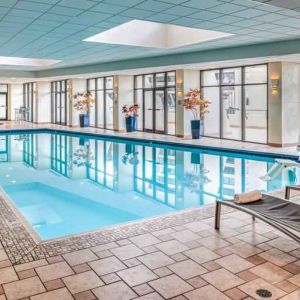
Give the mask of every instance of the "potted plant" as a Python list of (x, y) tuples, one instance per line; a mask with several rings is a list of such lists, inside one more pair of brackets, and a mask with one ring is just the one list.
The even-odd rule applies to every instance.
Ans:
[(201, 93), (199, 89), (190, 89), (190, 91), (186, 94), (186, 98), (184, 100), (183, 106), (187, 109), (191, 111), (193, 115), (193, 120), (191, 120), (191, 126), (192, 138), (195, 139), (199, 139), (201, 135), (202, 137), (204, 134), (204, 120), (205, 114), (209, 112), (208, 107), (211, 102), (202, 98), (201, 97)]
[(132, 132), (136, 131), (136, 118), (138, 115), (139, 104), (134, 104), (129, 106), (128, 105), (124, 105), (122, 108), (122, 112), (125, 116), (126, 126), (126, 131), (128, 132)]
[(87, 91), (83, 92), (79, 92), (73, 96), (74, 100), (75, 100), (74, 107), (79, 113), (79, 119), (80, 127), (88, 127), (89, 125), (89, 116), (88, 114), (90, 109), (95, 101), (93, 97), (92, 96), (91, 92)]

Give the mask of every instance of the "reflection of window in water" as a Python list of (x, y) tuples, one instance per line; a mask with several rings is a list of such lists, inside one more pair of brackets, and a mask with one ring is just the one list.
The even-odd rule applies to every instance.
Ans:
[(134, 167), (134, 189), (136, 192), (160, 202), (164, 203), (175, 208), (176, 204), (175, 198), (176, 180), (176, 151), (160, 148), (154, 148), (142, 146), (137, 146), (136, 149), (141, 155), (140, 163)]

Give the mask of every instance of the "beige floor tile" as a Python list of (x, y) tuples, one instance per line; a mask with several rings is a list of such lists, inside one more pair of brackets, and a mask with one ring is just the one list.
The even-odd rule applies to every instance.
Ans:
[(194, 288), (176, 275), (170, 275), (165, 277), (149, 282), (149, 285), (153, 287), (157, 292), (165, 298), (168, 299), (180, 295), (189, 291), (193, 289)]
[(225, 269), (219, 269), (202, 275), (203, 280), (204, 279), (215, 287), (221, 291), (224, 291), (235, 287), (244, 283), (244, 280), (233, 274), (227, 270)]
[(136, 293), (128, 287), (125, 283), (121, 282), (117, 282), (112, 284), (97, 288), (92, 290), (95, 295), (101, 300), (129, 300), (134, 298), (137, 297)]
[(110, 251), (121, 260), (126, 260), (135, 257), (145, 254), (146, 253), (134, 245), (130, 245), (132, 244), (128, 245), (127, 245), (116, 248), (111, 249)]
[(169, 241), (163, 242), (156, 245), (156, 249), (157, 248), (163, 252), (168, 255), (173, 255), (190, 249), (187, 247), (182, 243), (176, 240), (171, 240)]
[(76, 275), (72, 275), (64, 278), (62, 279), (65, 284), (72, 294), (76, 294), (77, 293), (95, 288), (104, 285), (104, 284), (100, 278), (93, 272), (95, 271), (90, 271), (82, 273)]
[(5, 267), (7, 268), (2, 268), (0, 271), (0, 284), (2, 284), (10, 282), (17, 280), (18, 280), (18, 277), (13, 267)]
[(154, 292), (153, 288), (152, 288), (146, 283), (144, 283), (134, 287), (133, 290), (140, 296), (141, 296)]
[(52, 291), (37, 295), (31, 297), (30, 299), (33, 300), (72, 300), (73, 298), (69, 291), (65, 288), (61, 288), (61, 289), (54, 290)]
[(91, 262), (89, 264), (94, 271), (100, 276), (104, 275), (118, 271), (125, 269), (126, 267), (119, 259), (113, 256), (114, 257), (110, 257), (103, 259)]
[(208, 237), (202, 238), (199, 240), (202, 246), (203, 245), (205, 247), (210, 249), (211, 250), (215, 250), (226, 247), (230, 245), (231, 244), (227, 242), (219, 237), (215, 236), (212, 236)]
[(287, 280), (294, 284), (300, 287), (300, 274), (296, 274), (298, 275), (293, 276)]
[(272, 297), (266, 299), (272, 300), (279, 299), (279, 298), (284, 296), (286, 293), (272, 285), (268, 283), (262, 279), (258, 279), (254, 280), (244, 284), (244, 285), (239, 286), (240, 291), (241, 290), (255, 299), (260, 300), (264, 300), (267, 298), (263, 298), (257, 295), (256, 292), (259, 289), (265, 289), (271, 292), (272, 293)]
[(207, 286), (202, 287), (193, 291), (189, 292), (185, 294), (185, 297), (190, 300), (230, 300), (230, 298), (225, 295), (212, 286), (211, 285), (207, 285)]
[(157, 252), (156, 252), (148, 254), (138, 257), (139, 260), (144, 264), (151, 269), (154, 269), (166, 266), (171, 264), (175, 262), (175, 261), (163, 253), (159, 251)]
[(44, 282), (60, 278), (68, 276), (74, 274), (74, 273), (67, 263), (65, 262), (58, 262), (60, 263), (55, 263), (53, 264), (40, 267), (36, 268), (36, 271), (43, 282)]
[(284, 266), (297, 260), (298, 259), (278, 249), (274, 248), (270, 249), (270, 250), (260, 253), (259, 256), (270, 262), (279, 266)]
[(197, 248), (184, 252), (185, 255), (197, 262), (201, 264), (202, 263), (220, 258), (221, 257), (210, 250), (204, 247), (200, 247), (198, 248)]
[(281, 298), (279, 299), (282, 300), (299, 300), (300, 298), (300, 289), (297, 290), (292, 293)]
[(39, 267), (42, 266), (48, 265), (48, 263), (46, 259), (40, 259), (42, 260), (37, 260), (35, 261), (22, 264), (18, 265), (15, 266), (15, 269), (17, 272), (26, 270)]
[(249, 270), (251, 272), (269, 282), (273, 284), (277, 283), (286, 279), (292, 276), (292, 274), (271, 263), (267, 262), (265, 263), (257, 266)]
[(185, 227), (193, 232), (197, 233), (198, 232), (208, 230), (212, 229), (211, 228), (210, 226), (200, 221), (196, 221), (194, 222), (188, 223), (183, 226)]
[(200, 238), (200, 236), (193, 232), (189, 230), (185, 230), (181, 231), (171, 234), (172, 237), (184, 243), (187, 242), (194, 240), (196, 240)]
[(268, 241), (269, 239), (264, 236), (261, 235), (252, 231), (250, 232), (246, 232), (235, 237), (238, 238), (238, 239), (251, 244), (253, 245), (257, 245)]
[(198, 264), (191, 260), (184, 260), (186, 261), (179, 262), (168, 266), (168, 268), (172, 270), (173, 272), (179, 276), (184, 279), (189, 279), (205, 273), (208, 271), (202, 267)]
[(234, 253), (237, 254), (242, 257), (245, 258), (261, 253), (263, 250), (260, 249), (254, 246), (247, 243), (242, 242), (240, 243), (234, 244), (228, 247), (229, 250)]
[(100, 245), (90, 248), (90, 250), (96, 253), (96, 252), (105, 251), (103, 250), (108, 250), (110, 249), (119, 247), (117, 243), (115, 242), (109, 242), (111, 243), (107, 243)]
[(289, 239), (284, 237), (280, 237), (278, 238), (268, 242), (268, 246), (269, 245), (273, 247), (277, 248), (282, 251), (285, 252), (289, 252), (295, 250), (299, 248), (299, 243), (291, 239)]
[(95, 260), (99, 259), (98, 258), (91, 250), (87, 249), (82, 249), (84, 250), (81, 250), (65, 254), (64, 256), (63, 254), (64, 259), (68, 262), (69, 265), (73, 266), (88, 262)]
[(37, 294), (42, 293), (46, 291), (42, 283), (38, 277), (36, 276), (37, 277), (33, 277), (22, 280), (9, 283), (3, 285), (4, 290), (8, 300), (14, 300), (23, 298), (31, 296)]
[(134, 286), (139, 285), (158, 278), (159, 277), (146, 267), (142, 265), (138, 265), (138, 266), (117, 272), (118, 275), (130, 286)]
[(130, 241), (135, 244), (139, 247), (141, 248), (153, 245), (161, 242), (160, 240), (151, 234), (145, 234), (137, 236), (130, 238)]
[(0, 261), (3, 261), (8, 259), (8, 257), (4, 249), (0, 249)]
[(149, 294), (136, 298), (136, 300), (163, 300), (163, 299), (158, 293), (154, 292), (154, 293)]
[(233, 255), (226, 256), (219, 259), (215, 260), (215, 262), (223, 267), (228, 270), (234, 273), (238, 273), (250, 268), (254, 267), (255, 265), (242, 258), (235, 254), (231, 254)]

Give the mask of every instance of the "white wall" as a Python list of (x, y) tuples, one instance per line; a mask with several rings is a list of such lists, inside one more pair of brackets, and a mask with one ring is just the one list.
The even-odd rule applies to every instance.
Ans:
[(37, 85), (38, 94), (37, 103), (38, 108), (37, 111), (37, 117), (36, 121), (39, 123), (50, 123), (51, 121), (51, 83), (49, 82), (38, 82)]
[(300, 68), (300, 64), (290, 63), (282, 63), (282, 142), (284, 145), (295, 144), (297, 143), (300, 132)]
[(12, 84), (11, 83), (10, 88), (11, 93), (9, 97), (11, 103), (10, 108), (11, 120), (15, 120), (15, 109), (19, 109), (22, 105), (23, 107), (23, 85), (21, 84)]

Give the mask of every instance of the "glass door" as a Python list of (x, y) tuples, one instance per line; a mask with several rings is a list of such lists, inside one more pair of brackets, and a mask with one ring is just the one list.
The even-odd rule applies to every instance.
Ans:
[(267, 85), (249, 85), (245, 87), (245, 141), (250, 142), (267, 143)]
[(154, 132), (159, 133), (165, 133), (165, 91), (163, 90), (156, 90), (155, 93), (155, 121)]
[(7, 120), (7, 94), (5, 93), (0, 93), (0, 120)]
[(151, 90), (145, 90), (144, 93), (144, 130), (147, 131), (153, 132), (154, 126), (153, 128), (154, 123), (154, 119), (153, 108), (154, 110), (153, 103), (153, 91)]
[(223, 113), (222, 117), (223, 123), (223, 138), (227, 139), (238, 140), (242, 140), (242, 99), (241, 86), (225, 86), (221, 88), (221, 96)]

